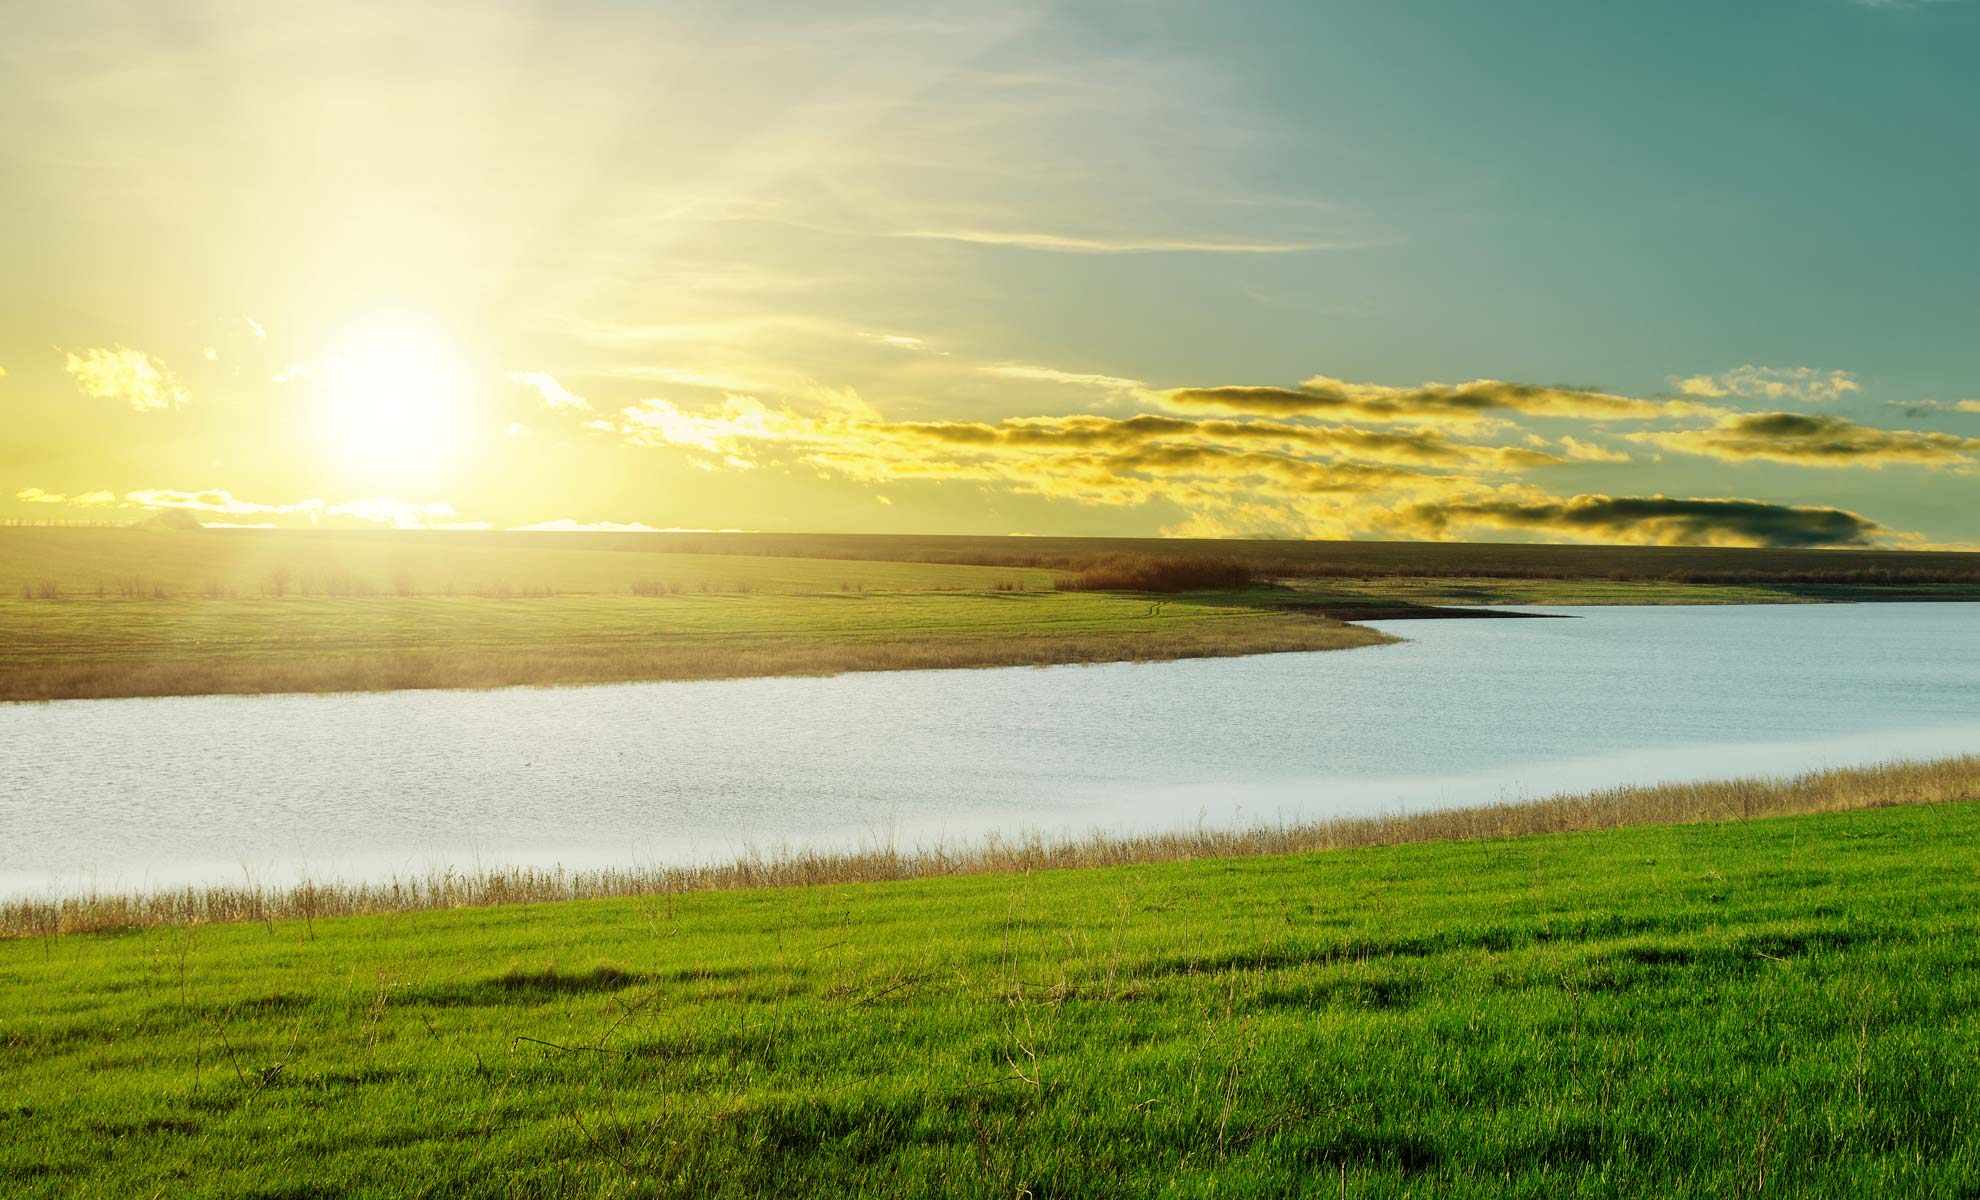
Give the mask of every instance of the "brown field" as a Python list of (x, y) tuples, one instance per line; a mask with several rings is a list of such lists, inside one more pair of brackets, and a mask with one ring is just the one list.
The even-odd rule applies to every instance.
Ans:
[(1145, 661), (1368, 646), (1386, 638), (1340, 621), (1485, 613), (1491, 604), (1706, 603), (1980, 598), (1980, 555), (1497, 545), (755, 535), (561, 534), (0, 527), (0, 701), (200, 694), (492, 687), (1086, 662)]
[(1447, 577), (1518, 579), (1642, 580), (1700, 584), (1980, 584), (1980, 552), (1776, 549), (1526, 544), (1522, 543), (1230, 540), (747, 533), (681, 534), (501, 534), (503, 538), (536, 539), (571, 537), (593, 539), (595, 545), (659, 553), (761, 555), (1079, 570), (1112, 555), (1193, 556), (1242, 560), (1261, 576), (1340, 578)]
[(881, 847), (850, 853), (793, 852), (698, 866), (583, 870), (499, 868), (467, 873), (447, 872), (375, 883), (309, 882), (289, 887), (218, 885), (149, 892), (18, 898), (0, 902), (0, 937), (32, 937), (161, 925), (282, 920), (700, 891), (803, 886), (1321, 852), (1360, 847), (1518, 837), (1639, 826), (1728, 821), (1980, 799), (1980, 755), (1936, 761), (1821, 771), (1788, 778), (1628, 787), (1534, 801), (1401, 815), (1117, 837), (1051, 838), (1034, 833), (958, 846)]
[(181, 695), (504, 687), (826, 674), (856, 671), (1024, 666), (1175, 659), (1345, 649), (1393, 640), (1372, 630), (1306, 614), (1077, 594), (994, 592), (856, 595), (564, 596), (502, 601), (471, 598), (0, 602), (0, 702)]

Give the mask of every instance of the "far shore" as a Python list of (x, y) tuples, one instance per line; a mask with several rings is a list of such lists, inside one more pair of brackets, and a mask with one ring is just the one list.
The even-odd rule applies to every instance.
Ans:
[(1189, 659), (1351, 649), (1395, 640), (1356, 622), (1529, 616), (1517, 607), (1980, 600), (1980, 556), (1932, 553), (1452, 544), (1030, 539), (401, 533), (0, 527), (0, 701), (494, 688)]

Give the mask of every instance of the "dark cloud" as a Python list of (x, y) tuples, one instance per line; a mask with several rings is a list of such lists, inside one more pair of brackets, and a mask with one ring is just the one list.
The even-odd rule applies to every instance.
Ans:
[(1748, 499), (1698, 499), (1581, 495), (1568, 499), (1507, 499), (1421, 503), (1404, 509), (1405, 523), (1430, 536), (1445, 536), (1456, 527), (1485, 527), (1592, 541), (1603, 540), (1658, 545), (1780, 547), (1848, 547), (1869, 545), (1888, 530), (1869, 518), (1838, 508), (1793, 506)]
[(1632, 434), (1632, 439), (1679, 452), (1732, 461), (1762, 460), (1810, 466), (1878, 468), (1888, 464), (1955, 465), (1971, 462), (1980, 451), (1980, 440), (1942, 433), (1883, 429), (1861, 425), (1839, 417), (1788, 412), (1729, 415), (1710, 429)]
[(1645, 419), (1719, 412), (1688, 400), (1656, 401), (1611, 394), (1592, 389), (1528, 385), (1492, 380), (1476, 380), (1456, 385), (1428, 384), (1406, 388), (1353, 383), (1318, 375), (1293, 388), (1262, 386), (1230, 386), (1178, 389), (1161, 395), (1163, 402), (1177, 408), (1281, 416), (1328, 416), (1361, 421), (1476, 422), (1510, 414), (1579, 419)]
[(1376, 431), (1340, 426), (1305, 425), (1266, 420), (1191, 419), (1144, 413), (1127, 419), (1092, 416), (1014, 418), (996, 424), (967, 422), (873, 423), (863, 427), (862, 436), (937, 443), (945, 446), (988, 451), (1051, 451), (1125, 449), (1162, 444), (1279, 448), (1342, 459), (1452, 467), (1469, 466), (1498, 471), (1516, 471), (1556, 465), (1597, 452), (1576, 444), (1567, 457), (1526, 446), (1491, 446), (1453, 441), (1436, 430)]

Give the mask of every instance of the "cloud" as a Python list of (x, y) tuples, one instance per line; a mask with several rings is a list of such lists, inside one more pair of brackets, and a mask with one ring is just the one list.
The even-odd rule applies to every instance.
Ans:
[(225, 489), (210, 489), (194, 492), (171, 489), (142, 489), (124, 493), (123, 499), (126, 504), (148, 509), (176, 509), (237, 515), (260, 514), (319, 514), (325, 506), (321, 500), (309, 499), (293, 504), (266, 504), (237, 498)]
[(1035, 231), (956, 228), (912, 230), (893, 233), (893, 237), (915, 240), (938, 240), (1035, 251), (1095, 255), (1193, 253), (1263, 255), (1313, 252), (1341, 248), (1349, 243), (1306, 241), (1252, 241), (1182, 238), (1130, 238), (1068, 235)]
[(81, 392), (92, 398), (121, 400), (135, 411), (151, 411), (175, 407), (188, 399), (186, 392), (175, 382), (163, 363), (142, 352), (119, 346), (113, 349), (93, 348), (80, 355), (65, 353), (65, 370), (74, 377)]
[(915, 336), (896, 334), (886, 334), (858, 331), (856, 337), (888, 348), (942, 355), (948, 352), (934, 349), (923, 339)]
[(1968, 399), (1955, 402), (1919, 401), (1906, 402), (1898, 401), (1890, 402), (1892, 406), (1901, 408), (1907, 416), (1920, 417), (1941, 413), (1948, 413), (1969, 415), (1980, 414), (1980, 399)]
[(593, 409), (588, 401), (564, 388), (554, 376), (545, 372), (513, 372), (507, 378), (533, 391), (547, 408), (559, 411), (589, 412)]
[(612, 432), (633, 445), (678, 447), (693, 452), (700, 467), (803, 466), (873, 484), (907, 481), (971, 482), (1079, 504), (1118, 507), (1162, 503), (1183, 511), (1188, 532), (1346, 537), (1382, 528), (1397, 503), (1489, 493), (1524, 472), (1617, 455), (1588, 443), (1492, 445), (1454, 439), (1444, 431), (1420, 428), (1383, 430), (1266, 420), (1146, 413), (1124, 418), (1090, 415), (1009, 418), (999, 421), (889, 421), (841, 412), (809, 413), (732, 394), (719, 405), (688, 411), (657, 397), (626, 409)]
[(16, 500), (28, 503), (53, 504), (82, 507), (100, 507), (114, 504), (118, 498), (115, 494), (107, 491), (93, 491), (73, 495), (56, 492), (49, 492), (37, 487), (29, 487), (15, 492)]
[(1642, 432), (1629, 435), (1631, 440), (1653, 444), (1669, 450), (1731, 462), (1766, 461), (1806, 466), (1879, 468), (1892, 464), (1955, 466), (1971, 464), (1980, 452), (1980, 438), (1966, 438), (1944, 433), (1881, 429), (1861, 425), (1839, 417), (1786, 412), (1727, 416), (1710, 429), (1669, 432)]
[[(1602, 452), (1579, 442), (1565, 456), (1532, 446), (1495, 446), (1456, 441), (1435, 430), (1394, 431), (1264, 420), (1202, 419), (1151, 413), (1122, 418), (1085, 415), (1009, 418), (995, 423), (954, 421), (894, 422), (840, 413), (813, 416), (785, 407), (772, 408), (750, 397), (730, 395), (718, 406), (690, 412), (657, 397), (624, 409), (618, 432), (634, 444), (692, 447), (737, 466), (753, 465), (765, 449), (781, 446), (808, 455), (828, 454), (835, 463), (888, 463), (926, 475), (963, 471), (980, 478), (984, 461), (1150, 452), (1158, 448), (1174, 462), (1182, 450), (1230, 450), (1331, 461), (1513, 472), (1558, 465)], [(1255, 458), (1223, 458), (1224, 463), (1259, 463)]]
[(629, 532), (646, 533), (671, 532), (638, 522), (623, 523), (610, 521), (594, 522), (581, 522), (568, 518), (565, 518), (512, 527), (513, 531), (542, 532), (604, 532), (625, 533)]
[(1567, 461), (1583, 463), (1619, 463), (1631, 461), (1629, 455), (1625, 452), (1583, 441), (1570, 436), (1563, 436), (1558, 444)]
[(1403, 510), (1401, 524), (1422, 536), (1442, 538), (1455, 529), (1478, 528), (1509, 530), (1586, 541), (1607, 541), (1652, 545), (1766, 547), (1861, 547), (1888, 535), (1890, 531), (1866, 517), (1839, 508), (1794, 506), (1749, 499), (1682, 499), (1663, 496), (1625, 497), (1580, 494), (1570, 499), (1513, 497), (1412, 505)]
[(150, 510), (180, 510), (236, 516), (306, 516), (313, 523), (326, 518), (340, 518), (399, 529), (477, 530), (491, 527), (485, 522), (461, 521), (450, 502), (412, 502), (386, 497), (360, 498), (333, 504), (313, 498), (287, 503), (269, 503), (240, 498), (223, 488), (191, 492), (172, 489), (144, 489), (124, 493), (123, 504)]
[(1676, 416), (1715, 415), (1720, 411), (1687, 401), (1658, 401), (1615, 395), (1591, 389), (1525, 385), (1493, 380), (1476, 380), (1455, 385), (1432, 383), (1406, 388), (1348, 382), (1317, 375), (1294, 388), (1267, 386), (1230, 386), (1176, 389), (1158, 396), (1169, 407), (1187, 410), (1216, 410), (1277, 416), (1327, 416), (1360, 421), (1474, 423), (1497, 419), (1509, 413), (1554, 418), (1639, 420)]
[(1775, 402), (1792, 399), (1807, 402), (1829, 402), (1861, 390), (1860, 385), (1848, 371), (1807, 367), (1764, 367), (1748, 364), (1717, 375), (1704, 374), (1673, 380), (1673, 385), (1684, 395), (1708, 399), (1721, 399), (1729, 397), (1762, 398)]
[(1095, 388), (1111, 392), (1138, 393), (1146, 391), (1147, 386), (1143, 381), (1122, 377), (1092, 373), (1070, 372), (1050, 367), (1021, 363), (984, 364), (979, 369), (982, 373), (1001, 378)]
[(436, 529), (474, 530), (490, 528), (486, 522), (461, 522), (452, 504), (444, 501), (420, 503), (385, 497), (373, 497), (353, 500), (327, 506), (322, 510), (325, 516), (343, 517), (390, 526), (396, 529)]

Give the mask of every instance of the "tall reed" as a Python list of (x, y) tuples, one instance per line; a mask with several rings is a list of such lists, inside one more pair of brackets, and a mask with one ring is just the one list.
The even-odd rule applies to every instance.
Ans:
[(903, 849), (887, 845), (847, 852), (804, 850), (745, 854), (725, 863), (586, 869), (497, 867), (462, 873), (451, 869), (372, 882), (308, 881), (289, 886), (217, 884), (142, 892), (84, 892), (0, 900), (0, 937), (35, 937), (146, 926), (297, 919), (695, 891), (856, 883), (1311, 852), (1435, 841), (1513, 837), (1647, 825), (1734, 820), (1980, 799), (1980, 755), (1821, 771), (1784, 779), (1755, 779), (1627, 787), (1533, 801), (1414, 813), (1117, 836), (1099, 832), (1069, 839), (1035, 832)]

